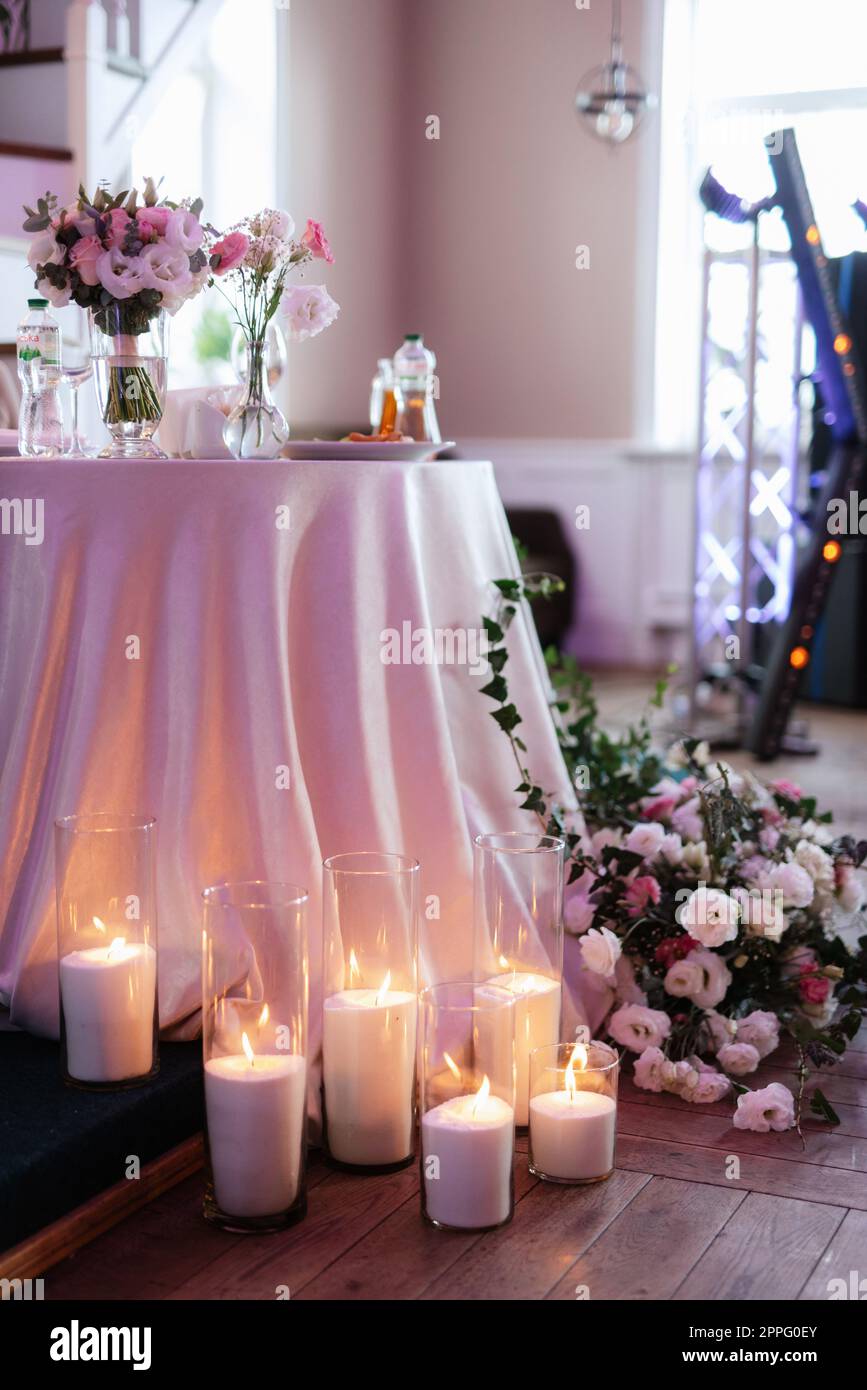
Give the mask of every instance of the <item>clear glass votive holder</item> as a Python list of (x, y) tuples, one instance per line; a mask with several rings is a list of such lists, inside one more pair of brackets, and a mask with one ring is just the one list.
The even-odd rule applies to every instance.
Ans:
[(259, 1233), (280, 1230), (300, 1219), (306, 1212), (306, 1139), (309, 970), (306, 890), (289, 883), (249, 882), (213, 886), (203, 893), (203, 1034), (207, 1170), (204, 1216), (226, 1230)]
[(364, 1174), (402, 1168), (414, 1159), (418, 990), (417, 965), (419, 863), (398, 853), (359, 852), (335, 855), (324, 862), (323, 907), (323, 1137), (331, 1160), (342, 1167)]
[(155, 865), (156, 824), (153, 817), (131, 813), (99, 813), (64, 817), (55, 821), (55, 851), (61, 1067), (66, 1083), (86, 1089), (122, 1089), (142, 1084), (158, 1073), (157, 915)]
[(564, 1184), (589, 1184), (607, 1179), (614, 1171), (619, 1067), (619, 1053), (603, 1042), (591, 1041), (587, 1043), (564, 1043), (533, 1049), (530, 1060), (529, 1148), (529, 1170), (544, 1180)]
[(420, 1153), (422, 1210), (424, 1218), (438, 1228), (468, 1231), (493, 1229), (510, 1221), (514, 1210), (515, 1086), (515, 995), (499, 986), (471, 983), (445, 983), (425, 989), (420, 996), (422, 1039), (421, 1136)]
[(526, 832), (496, 832), (478, 835), (474, 841), (474, 978), (511, 990), (516, 998), (516, 1063), (517, 1067), (516, 1122), (521, 1128), (528, 1124), (529, 1082), (529, 1055), (534, 1048), (560, 1041), (563, 954), (563, 910), (564, 842), (560, 837)]

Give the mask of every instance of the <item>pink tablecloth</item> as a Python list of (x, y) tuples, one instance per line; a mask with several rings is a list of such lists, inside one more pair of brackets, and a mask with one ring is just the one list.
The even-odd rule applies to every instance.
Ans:
[[(471, 835), (484, 829), (536, 827), (532, 817), (516, 810), (516, 766), (478, 688), (485, 680), (458, 665), (383, 665), (381, 633), (386, 629), (476, 629), (491, 606), (490, 580), (514, 573), (515, 556), (489, 462), (432, 464), (37, 461), (0, 460), (0, 498), (44, 501), (44, 540), (30, 545), (22, 534), (0, 536), (0, 989), (16, 1024), (50, 1036), (58, 1031), (52, 826), (57, 815), (100, 810), (149, 811), (159, 818), (160, 1023), (193, 1033), (199, 1000), (200, 891), (219, 880), (261, 878), (298, 882), (311, 889), (312, 1033), (318, 1043), (321, 858), (354, 848), (402, 851), (422, 861), (422, 894), (438, 897), (440, 916), (422, 920), (423, 971), (427, 980), (457, 977), (471, 968)], [(536, 635), (521, 619), (512, 629), (509, 674), (533, 768), (544, 787), (569, 795), (547, 708), (547, 687)], [(290, 768), (290, 789), (277, 789), (276, 768)], [(140, 637), (140, 660), (127, 660), (128, 638)]]

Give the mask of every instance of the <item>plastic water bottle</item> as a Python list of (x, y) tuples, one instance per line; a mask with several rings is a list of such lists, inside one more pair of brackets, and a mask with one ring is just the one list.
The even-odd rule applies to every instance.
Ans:
[(22, 394), (19, 417), (19, 450), (22, 456), (53, 456), (61, 454), (64, 448), (63, 416), (60, 391), (61, 379), (61, 328), (49, 312), (47, 299), (28, 299), (29, 312), (17, 329), (17, 365)]
[(435, 406), (435, 376), (436, 358), (433, 352), (426, 348), (421, 334), (408, 334), (394, 358), (394, 372), (397, 407), (396, 430), (415, 440), (441, 443), (441, 438)]

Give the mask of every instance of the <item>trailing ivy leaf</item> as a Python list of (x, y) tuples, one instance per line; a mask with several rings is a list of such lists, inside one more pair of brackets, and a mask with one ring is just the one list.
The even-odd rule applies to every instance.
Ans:
[(519, 580), (512, 579), (494, 580), (495, 587), (506, 597), (513, 600), (520, 599), (522, 591), (522, 586)]
[(504, 677), (498, 674), (485, 686), (480, 688), (480, 693), (499, 702), (503, 702), (507, 698), (508, 692), (508, 687)]
[(509, 654), (505, 647), (499, 647), (489, 651), (487, 658), (492, 670), (496, 673), (500, 673), (507, 663)]
[(491, 717), (495, 720), (504, 732), (509, 733), (523, 721), (514, 704), (510, 703), (502, 708), (491, 713)]
[(840, 1121), (839, 1117), (822, 1091), (817, 1087), (811, 1096), (810, 1105), (811, 1111), (833, 1125), (838, 1125)]
[(503, 630), (496, 621), (485, 616), (482, 621), (484, 630), (490, 641), (497, 644), (504, 640), (505, 634)]

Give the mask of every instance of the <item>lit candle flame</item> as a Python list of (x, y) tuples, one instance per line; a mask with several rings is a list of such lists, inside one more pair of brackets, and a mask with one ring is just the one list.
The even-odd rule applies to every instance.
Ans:
[(456, 1080), (460, 1083), (461, 1079), (461, 1070), (454, 1060), (447, 1051), (444, 1051), (443, 1056), (447, 1066)]
[(263, 1006), (258, 1022), (260, 1028), (266, 1025), (270, 1016), (270, 1012), (268, 1004), (266, 1002)]
[(106, 933), (106, 927), (103, 921), (97, 916), (93, 916), (92, 921), (95, 928), (102, 933)]
[(472, 1108), (471, 1113), (474, 1117), (478, 1115), (479, 1111), (486, 1103), (490, 1094), (490, 1082), (488, 1076), (485, 1075), (479, 1090), (476, 1094)]
[(576, 1043), (565, 1071), (565, 1087), (573, 1100), (577, 1089), (575, 1078), (576, 1065), (579, 1071), (586, 1069), (588, 1058), (588, 1052), (586, 1046), (581, 1043)]
[(351, 949), (349, 959), (350, 987), (352, 987), (357, 979), (359, 979), (361, 974), (356, 955), (354, 949)]
[(385, 1002), (385, 998), (390, 988), (391, 982), (391, 971), (387, 971), (381, 986), (376, 996), (375, 1002), (376, 1006), (380, 1006)]
[(124, 936), (113, 939), (107, 951), (107, 959), (111, 959), (113, 954), (119, 954), (121, 950), (125, 947), (126, 943)]
[(510, 968), (509, 962), (505, 956), (501, 954), (499, 957), (499, 963), (502, 968), (506, 970)]
[(246, 1032), (242, 1032), (242, 1048), (252, 1068), (255, 1063), (255, 1056)]

